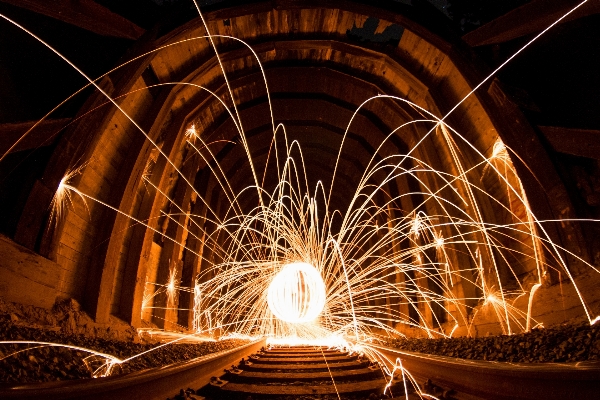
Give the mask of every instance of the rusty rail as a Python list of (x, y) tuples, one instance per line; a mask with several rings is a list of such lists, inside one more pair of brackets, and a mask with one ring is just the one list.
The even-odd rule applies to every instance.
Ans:
[(428, 379), (436, 386), (445, 389), (453, 389), (456, 393), (451, 396), (457, 399), (516, 400), (540, 400), (592, 399), (600, 397), (600, 362), (554, 363), (535, 364), (502, 362), (461, 359), (410, 352), (379, 346), (372, 346), (392, 360), (400, 358), (403, 367), (415, 377), (420, 385)]
[(162, 367), (139, 371), (124, 375), (103, 378), (21, 385), (0, 389), (0, 399), (43, 399), (47, 400), (60, 399), (113, 400), (120, 399), (163, 400), (178, 393), (180, 388), (195, 387), (200, 387), (208, 383), (211, 376), (220, 374), (225, 367), (237, 362), (242, 358), (258, 351), (265, 345), (265, 339), (258, 341), (233, 349), (210, 354), (189, 361)]

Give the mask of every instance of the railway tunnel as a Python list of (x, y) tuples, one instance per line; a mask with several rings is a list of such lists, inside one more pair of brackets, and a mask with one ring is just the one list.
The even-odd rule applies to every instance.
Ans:
[[(5, 303), (47, 311), (67, 302), (86, 315), (85, 323), (71, 322), (70, 332), (92, 335), (112, 330), (116, 338), (138, 329), (185, 333), (261, 335), (313, 339), (335, 334), (359, 341), (391, 337), (438, 338), (520, 334), (576, 321), (593, 325), (599, 316), (598, 167), (597, 94), (598, 80), (593, 71), (597, 3), (517, 2), (479, 22), (457, 14), (461, 2), (412, 1), (349, 1), (141, 2), (126, 7), (110, 1), (45, 4), (38, 2), (0, 2), (6, 49), (2, 123), (1, 295)], [(268, 302), (279, 302), (287, 315), (305, 314), (317, 296), (306, 272), (295, 272), (278, 299), (268, 298), (269, 285), (291, 262), (309, 263), (322, 279), (326, 297), (317, 318), (308, 325), (277, 318)], [(38, 33), (40, 41), (13, 23)], [(45, 65), (63, 71), (45, 75)], [(70, 61), (62, 60), (45, 43)]]

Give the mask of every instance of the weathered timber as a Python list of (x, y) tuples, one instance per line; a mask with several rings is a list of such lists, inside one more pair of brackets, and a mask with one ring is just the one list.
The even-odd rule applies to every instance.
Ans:
[[(379, 368), (367, 367), (367, 361), (356, 362), (357, 356), (335, 351), (331, 352), (320, 348), (299, 348), (296, 354), (293, 347), (282, 351), (278, 349), (262, 350), (258, 353), (249, 357), (245, 362), (241, 362), (238, 368), (227, 369), (225, 373), (215, 385), (209, 385), (199, 390), (197, 394), (206, 395), (212, 398), (245, 399), (247, 395), (256, 396), (314, 396), (333, 394), (382, 394), (387, 382)], [(316, 356), (307, 357), (306, 354), (314, 354), (322, 351), (320, 357)], [(334, 359), (346, 360), (350, 362), (335, 363)], [(280, 357), (271, 357), (277, 353)], [(282, 364), (282, 362), (288, 362), (294, 364)], [(267, 366), (271, 368), (259, 369)]]
[(333, 354), (339, 354), (338, 350), (334, 350), (324, 349), (320, 350), (314, 347), (297, 347), (292, 348), (288, 347), (281, 347), (279, 348), (273, 348), (269, 350), (269, 354), (272, 356), (276, 354), (283, 354), (292, 355), (312, 353), (319, 354), (325, 353), (326, 354), (330, 353)]
[[(556, 21), (580, 3), (580, 0), (533, 0), (464, 35), (463, 40), (472, 47), (502, 43), (516, 38), (540, 32)], [(560, 23), (571, 21), (588, 15), (600, 13), (600, 2), (591, 0), (563, 19)]]
[(538, 126), (539, 129), (555, 151), (572, 155), (600, 160), (600, 130), (581, 129), (560, 127), (544, 126)]
[[(325, 356), (326, 357), (331, 357), (340, 356), (340, 353), (335, 351), (323, 351), (323, 353), (319, 352), (303, 352), (295, 353), (283, 352), (277, 353), (269, 352), (269, 358), (273, 359), (274, 358), (292, 358), (301, 356), (303, 358), (316, 358)], [(344, 355), (346, 353), (341, 353)]]
[[(255, 363), (251, 365), (246, 367), (249, 371), (270, 370), (304, 370), (308, 368), (311, 370), (321, 370), (325, 371), (328, 370), (328, 364), (324, 362), (318, 363), (311, 363), (309, 368), (306, 364), (287, 364), (283, 363), (271, 364), (267, 364)], [(354, 360), (355, 361), (342, 362), (336, 363), (336, 369), (354, 369), (358, 367), (364, 366), (364, 363)]]
[(38, 13), (104, 36), (109, 36), (134, 40), (138, 39), (145, 31), (134, 23), (102, 6), (91, 0), (80, 0), (76, 1), (66, 0), (0, 0), (3, 2)]
[[(346, 380), (363, 379), (373, 375), (374, 371), (368, 368), (358, 368), (360, 369), (344, 370), (339, 370), (335, 369), (330, 371), (312, 372), (291, 372), (274, 374), (269, 372), (248, 371), (244, 371), (240, 374), (240, 378), (263, 380), (267, 379), (273, 381), (308, 381), (333, 378), (337, 380)], [(331, 367), (335, 368), (335, 365)]]
[(40, 121), (34, 121), (15, 123), (0, 124), (0, 156), (8, 152), (16, 152), (48, 146), (53, 144), (64, 127), (68, 125), (71, 120), (70, 118), (63, 118), (59, 119), (48, 119)]
[(344, 383), (339, 383), (326, 385), (296, 386), (289, 385), (281, 386), (264, 386), (253, 384), (228, 383), (221, 389), (226, 393), (237, 392), (261, 395), (283, 395), (292, 396), (313, 395), (340, 394), (377, 391), (382, 392), (387, 382), (382, 378), (377, 380), (371, 380), (362, 382)]
[(56, 298), (60, 293), (61, 280), (65, 272), (61, 266), (15, 243), (9, 239), (0, 234), (0, 254), (2, 254), (2, 261), (0, 265), (0, 292), (4, 300), (49, 309), (54, 305)]
[(357, 357), (351, 357), (344, 355), (324, 355), (326, 356), (314, 357), (304, 357), (306, 356), (298, 357), (279, 358), (277, 357), (261, 357), (253, 361), (259, 363), (269, 363), (273, 364), (284, 363), (296, 363), (311, 362), (325, 360), (329, 363), (336, 363), (346, 361)]

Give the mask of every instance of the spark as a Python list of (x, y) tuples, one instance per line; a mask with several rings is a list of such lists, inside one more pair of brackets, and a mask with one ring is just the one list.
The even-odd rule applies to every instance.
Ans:
[(176, 266), (173, 266), (170, 272), (168, 282), (166, 286), (166, 290), (168, 299), (168, 304), (173, 304), (175, 301), (178, 287), (177, 276), (178, 272)]
[(417, 213), (412, 221), (412, 227), (411, 225), (410, 233), (416, 238), (418, 238), (422, 227), (422, 222), (418, 214)]
[(459, 324), (458, 323), (456, 324), (455, 325), (448, 336), (451, 337), (452, 337), (454, 333), (456, 330), (457, 329), (459, 328)]
[(199, 136), (195, 126), (196, 125), (192, 123), (186, 130), (185, 133), (186, 139), (191, 142), (194, 142)]
[[(50, 204), (50, 221), (55, 224), (65, 216), (68, 206), (73, 207), (73, 198), (69, 189), (73, 179), (85, 169), (87, 163), (85, 163), (80, 166), (67, 172), (60, 181)], [(89, 209), (84, 197), (80, 193), (75, 192), (83, 202), (84, 206), (89, 214)]]

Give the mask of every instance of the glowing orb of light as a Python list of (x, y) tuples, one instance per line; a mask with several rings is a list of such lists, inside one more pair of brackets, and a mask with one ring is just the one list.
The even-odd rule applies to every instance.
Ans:
[(301, 262), (296, 262), (285, 265), (277, 274), (271, 282), (268, 288), (267, 298), (268, 304), (270, 309), (276, 317), (284, 321), (292, 323), (302, 323), (311, 321), (318, 317), (323, 309), (326, 299), (326, 292), (325, 285), (321, 276), (315, 267), (307, 263)]

